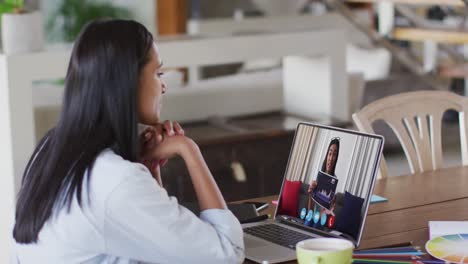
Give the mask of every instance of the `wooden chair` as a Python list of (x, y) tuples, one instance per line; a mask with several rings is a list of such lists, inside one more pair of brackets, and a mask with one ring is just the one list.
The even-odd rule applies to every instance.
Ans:
[[(372, 123), (378, 120), (382, 120), (386, 122), (396, 135), (402, 146), (410, 167), (411, 173), (417, 173), (431, 170), (435, 170), (443, 166), (441, 135), (441, 126), (443, 114), (450, 109), (459, 112), (460, 134), (462, 165), (468, 165), (467, 133), (468, 119), (465, 114), (468, 108), (468, 98), (452, 93), (444, 91), (415, 91), (387, 97), (371, 103), (352, 116), (357, 128), (361, 131), (373, 133)], [(382, 158), (379, 170), (379, 178), (384, 178), (388, 176), (388, 168), (384, 159)]]

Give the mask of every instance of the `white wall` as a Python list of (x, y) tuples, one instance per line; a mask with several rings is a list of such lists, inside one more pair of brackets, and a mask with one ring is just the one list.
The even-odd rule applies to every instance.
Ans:
[[(10, 176), (14, 175), (14, 168), (13, 153), (9, 151), (0, 151), (0, 196), (0, 247), (2, 248), (0, 251), (0, 263), (9, 263), (9, 256), (11, 245), (9, 243), (14, 220), (14, 214), (10, 213), (15, 211), (15, 185), (14, 178)], [(10, 109), (9, 100), (10, 94), (7, 89), (0, 89), (0, 144), (2, 149), (13, 149), (12, 140), (12, 129), (10, 126)], [(6, 60), (4, 56), (0, 56), (0, 87), (7, 83), (8, 77)]]

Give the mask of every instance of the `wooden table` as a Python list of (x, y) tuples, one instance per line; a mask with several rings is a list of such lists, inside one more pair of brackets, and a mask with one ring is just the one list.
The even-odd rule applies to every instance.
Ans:
[[(377, 181), (374, 193), (387, 198), (388, 202), (374, 204), (370, 205), (360, 248), (371, 248), (412, 241), (416, 245), (423, 247), (428, 239), (428, 221), (468, 220), (468, 167), (456, 167), (407, 176), (391, 177)], [(263, 212), (273, 215), (276, 207), (270, 201), (277, 200), (277, 195), (249, 200), (254, 201), (270, 202), (270, 207)]]

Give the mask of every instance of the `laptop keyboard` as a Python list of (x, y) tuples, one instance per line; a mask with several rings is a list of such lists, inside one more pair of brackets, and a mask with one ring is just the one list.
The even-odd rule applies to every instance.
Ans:
[(295, 249), (296, 244), (300, 241), (311, 238), (313, 237), (275, 224), (265, 224), (246, 228), (244, 228), (244, 232), (251, 235), (261, 238), (273, 243), (290, 248), (291, 249)]

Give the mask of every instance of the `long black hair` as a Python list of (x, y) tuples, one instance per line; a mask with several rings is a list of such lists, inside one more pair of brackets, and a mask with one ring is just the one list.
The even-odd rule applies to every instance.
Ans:
[(140, 73), (145, 64), (149, 61), (153, 38), (150, 32), (143, 26), (135, 21), (121, 20), (97, 20), (84, 27), (74, 44), (65, 80), (65, 90), (60, 118), (55, 128), (51, 129), (38, 144), (25, 169), (16, 207), (16, 221), (12, 235), (18, 243), (36, 243), (42, 227), (52, 214), (56, 207), (61, 208), (65, 206), (69, 209), (75, 194), (80, 206), (82, 206), (82, 191), (84, 178), (89, 176), (97, 155), (106, 148), (111, 148), (124, 159), (134, 162), (138, 160), (139, 150), (137, 126), (138, 122), (137, 111), (137, 94)]
[(326, 170), (326, 165), (327, 161), (328, 153), (332, 145), (336, 145), (337, 150), (336, 151), (336, 159), (332, 167), (331, 173), (330, 174), (334, 176), (335, 176), (335, 170), (338, 159), (339, 154), (340, 142), (339, 138), (333, 138), (330, 142), (328, 147), (327, 149), (327, 153), (323, 162), (322, 169), (323, 172), (327, 171)]

